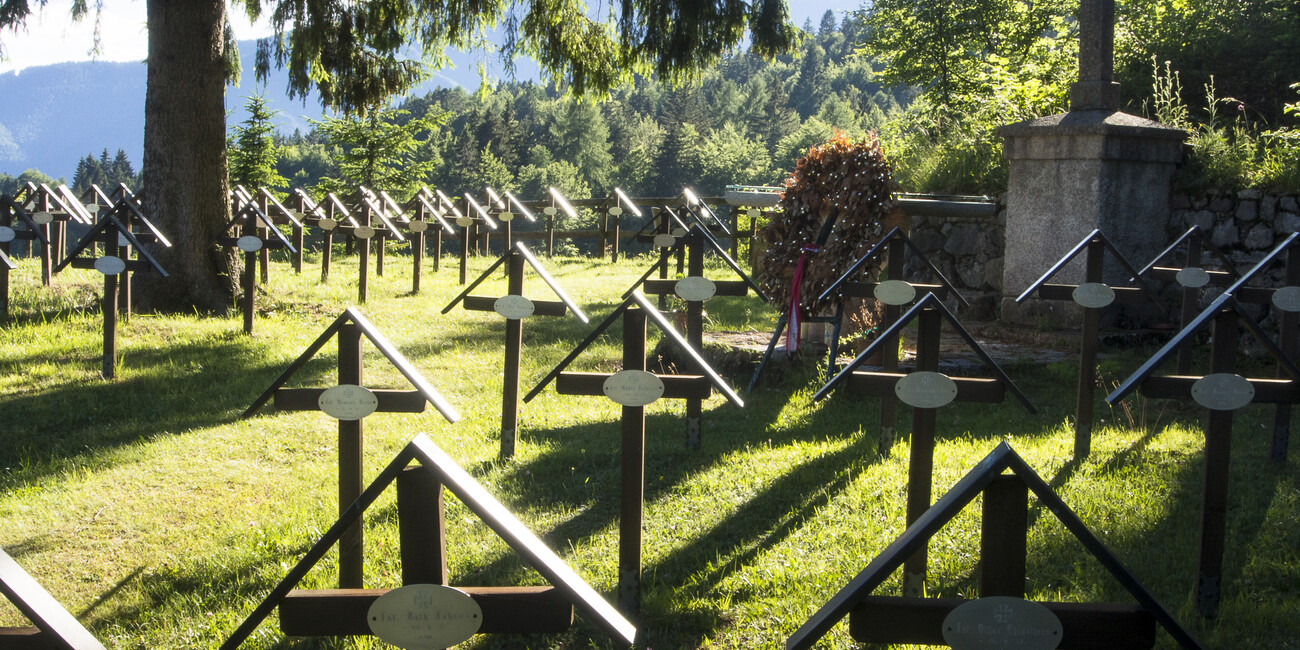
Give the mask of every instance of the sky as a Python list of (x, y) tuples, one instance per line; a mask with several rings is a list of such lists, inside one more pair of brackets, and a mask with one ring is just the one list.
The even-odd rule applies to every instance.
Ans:
[[(41, 9), (34, 0), (28, 1), (36, 8), (27, 22), (25, 31), (0, 33), (0, 45), (3, 49), (5, 59), (0, 62), (0, 73), (48, 64), (95, 59), (105, 61), (143, 61), (146, 53), (145, 0), (103, 0), (103, 10), (100, 16), (100, 53), (92, 58), (95, 18), (93, 8), (96, 0), (88, 0), (93, 10), (83, 21), (74, 24), (69, 18), (72, 0), (51, 0)], [(811, 18), (815, 26), (826, 9), (840, 11), (858, 8), (862, 0), (789, 0), (790, 12), (796, 25), (803, 25), (805, 18)], [(267, 36), (270, 31), (264, 20), (258, 25), (251, 25), (242, 11), (228, 13), (237, 41)]]

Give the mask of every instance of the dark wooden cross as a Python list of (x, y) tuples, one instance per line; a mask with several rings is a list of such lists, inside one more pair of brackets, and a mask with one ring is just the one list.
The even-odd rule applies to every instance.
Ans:
[[(661, 248), (660, 258), (622, 295), (625, 300), (635, 290), (644, 286), (644, 293), (659, 296), (662, 304), (664, 297), (674, 295), (685, 303), (685, 337), (696, 350), (703, 350), (703, 325), (704, 303), (715, 296), (745, 296), (751, 289), (765, 303), (767, 299), (758, 286), (727, 253), (702, 224), (695, 223), (683, 235), (675, 238), (671, 246)], [(699, 449), (702, 437), (702, 399), (689, 396), (686, 400), (686, 445), (692, 449)], [(721, 258), (740, 279), (716, 281), (704, 277), (704, 255), (710, 251)], [(680, 265), (685, 256), (685, 275), (679, 279), (664, 279), (669, 261), (675, 255)], [(657, 269), (660, 273), (661, 279), (649, 279)], [(687, 367), (685, 371), (698, 373), (699, 369)]]
[(466, 246), (462, 247), (462, 269), (467, 269), (468, 259), (471, 252), (477, 255), (486, 254), (490, 249), (490, 234), (500, 230), (500, 223), (480, 204), (467, 192), (462, 195), (465, 207), (464, 218), (458, 218), (458, 223), (464, 228), (463, 236)]
[[(534, 388), (524, 398), (525, 403), (531, 401), (554, 379), (557, 393), (569, 395), (604, 396), (622, 406), (621, 435), (621, 484), (619, 530), (619, 563), (618, 604), (624, 614), (633, 615), (639, 611), (641, 576), (641, 550), (644, 502), (645, 444), (645, 407), (660, 398), (681, 399), (692, 397), (706, 399), (715, 387), (734, 405), (743, 407), (743, 402), (687, 341), (666, 321), (661, 313), (639, 292), (634, 292)], [(622, 370), (616, 373), (565, 372), (565, 368), (621, 316), (623, 320), (623, 345)], [(646, 371), (646, 328), (649, 319), (692, 359), (701, 375), (657, 375)]]
[[(236, 185), (231, 191), (232, 203), (232, 214), (240, 214), (248, 204), (253, 204), (266, 217), (266, 221), (277, 226), (288, 225), (295, 234), (295, 241), (287, 248), (295, 260), (300, 255), (302, 246), (302, 224), (294, 213), (286, 208), (268, 191), (262, 188), (256, 196), (240, 185)], [(264, 246), (258, 250), (256, 259), (260, 270), (260, 284), (269, 284), (270, 256), (270, 246)], [(258, 237), (266, 238), (265, 229), (259, 226)], [(295, 263), (295, 269), (300, 271), (301, 261)], [(290, 242), (287, 238), (281, 237), (286, 242)]]
[[(1011, 647), (988, 634), (972, 638), (967, 628), (1000, 628), (1041, 606), (1051, 614), (1034, 633), (1057, 634), (1057, 643), (1046, 647), (1127, 649), (1150, 648), (1154, 643), (1154, 623), (1159, 623), (1183, 649), (1200, 650), (1201, 645), (1019, 455), (1003, 441), (897, 538), (787, 639), (786, 650), (808, 650), (846, 616), (850, 616), (850, 634), (860, 642), (890, 644), (950, 645), (955, 648)], [(1137, 605), (1098, 603), (1024, 602), (1028, 492), (1063, 524), (1083, 546), (1137, 601)], [(980, 495), (984, 498), (980, 549), (980, 600), (871, 596), (905, 561), (927, 545), (929, 540)], [(1013, 614), (1013, 621), (998, 620), (995, 609)]]
[[(1077, 386), (1074, 459), (1081, 460), (1090, 455), (1094, 402), (1096, 369), (1099, 347), (1101, 311), (1113, 304), (1131, 304), (1149, 300), (1164, 311), (1165, 307), (1158, 294), (1142, 280), (1139, 273), (1100, 230), (1094, 229), (1015, 300), (1020, 303), (1034, 295), (1043, 300), (1072, 301), (1084, 309)], [(1081, 254), (1085, 254), (1085, 275), (1083, 284), (1048, 284), (1049, 280)], [(1137, 287), (1113, 287), (1104, 283), (1104, 260), (1108, 252), (1127, 274), (1137, 282)]]
[[(600, 232), (599, 250), (603, 252), (607, 245), (612, 245), (611, 261), (617, 263), (620, 252), (621, 225), (624, 213), (629, 214), (636, 218), (641, 218), (644, 214), (632, 199), (626, 195), (622, 189), (615, 187), (608, 203), (605, 204), (599, 218), (603, 220), (603, 224), (598, 228)], [(610, 234), (611, 230), (610, 226), (612, 222), (612, 238)]]
[(441, 254), (443, 234), (454, 235), (454, 230), (447, 220), (445, 213), (434, 205), (435, 198), (427, 187), (423, 187), (406, 203), (405, 212), (414, 215), (406, 224), (406, 229), (411, 233), (413, 258), (412, 293), (417, 295), (421, 289), (421, 283), (423, 260), (427, 244), (427, 237), (431, 227), (434, 240), (433, 268), (435, 272), (439, 270)]
[[(1176, 283), (1181, 288), (1180, 329), (1185, 328), (1199, 312), (1198, 301), (1205, 287), (1228, 287), (1241, 278), (1234, 265), (1221, 250), (1205, 237), (1204, 229), (1193, 225), (1143, 268), (1139, 272), (1139, 276), (1163, 283)], [(1186, 346), (1178, 351), (1177, 369), (1178, 374), (1190, 374), (1192, 359), (1192, 347)], [(1205, 268), (1204, 253), (1209, 253), (1218, 260), (1217, 264), (1221, 269)], [(1183, 262), (1181, 266), (1171, 266), (1170, 261), (1181, 251)]]
[(554, 187), (548, 187), (548, 195), (550, 204), (541, 209), (546, 218), (547, 240), (547, 256), (551, 257), (554, 252), (555, 220), (558, 214), (562, 212), (571, 220), (576, 220), (578, 216), (576, 211), (566, 198)]
[[(845, 299), (856, 298), (876, 301), (882, 305), (883, 318), (876, 326), (877, 332), (888, 331), (901, 316), (903, 308), (930, 294), (935, 294), (941, 301), (951, 293), (962, 305), (970, 305), (954, 286), (907, 236), (901, 229), (895, 228), (888, 233), (823, 292), (818, 301), (834, 299), (837, 305), (832, 324), (832, 336), (828, 358), (827, 375), (835, 375), (842, 324)], [(891, 392), (881, 396), (881, 424), (878, 448), (882, 456), (888, 457), (896, 436), (897, 399)], [(908, 250), (924, 265), (932, 276), (940, 281), (936, 284), (907, 282), (903, 278)], [(898, 372), (900, 335), (893, 335), (882, 343), (880, 359), (883, 372)], [(886, 279), (864, 280), (860, 276), (882, 266)]]
[[(500, 458), (514, 457), (518, 434), (519, 384), (522, 342), (522, 320), (531, 315), (562, 316), (569, 310), (584, 324), (588, 322), (588, 318), (525, 245), (517, 240), (513, 246), (442, 310), (445, 315), (458, 304), (463, 303), (466, 310), (493, 311), (506, 318), (505, 341), (505, 357), (503, 368), (501, 439)], [(560, 301), (531, 300), (523, 296), (525, 262), (537, 273)], [(508, 286), (506, 295), (499, 297), (474, 296), (469, 294), (488, 278), (492, 273), (503, 265), (507, 267)]]
[(477, 633), (535, 634), (564, 632), (572, 623), (574, 608), (618, 644), (630, 647), (637, 639), (637, 629), (482, 486), (425, 435), (420, 433), (394, 458), (219, 648), (237, 650), (278, 605), (281, 629), (289, 636), (343, 636), (368, 635), (377, 632), (369, 614), (372, 604), (401, 590), (375, 589), (296, 590), (296, 586), (336, 543), (342, 544), (347, 531), (358, 525), (364, 512), (395, 482), (397, 486), (397, 504), (403, 588), (426, 593), (448, 584), (444, 523), (443, 488), (452, 493), (552, 586), (454, 587), (472, 599), (482, 613)]
[[(11, 251), (11, 243), (16, 240), (41, 241), (43, 251), (48, 241), (41, 227), (33, 221), (21, 203), (10, 196), (6, 195), (0, 198), (0, 254), (5, 255), (5, 263), (0, 265), (0, 320), (7, 321), (9, 316), (9, 287), (10, 281), (9, 272), (16, 267), (8, 256)], [(22, 229), (13, 228), (19, 222), (26, 227)]]
[[(243, 315), (243, 329), (245, 334), (252, 336), (255, 312), (255, 299), (258, 280), (257, 272), (259, 255), (272, 248), (284, 248), (291, 252), (295, 250), (292, 244), (279, 229), (272, 219), (253, 201), (240, 201), (242, 206), (222, 230), (223, 235), (217, 237), (215, 243), (236, 248), (244, 253), (244, 265), (241, 281), (243, 294), (241, 300)], [(238, 227), (239, 237), (228, 233)]]
[[(861, 396), (880, 397), (894, 396), (913, 408), (913, 430), (911, 434), (906, 512), (908, 525), (914, 522), (930, 507), (937, 412), (939, 408), (955, 401), (987, 403), (1001, 403), (1007, 391), (1011, 392), (1031, 414), (1037, 412), (1028, 399), (943, 304), (936, 294), (930, 293), (921, 299), (813, 396), (814, 402), (825, 398), (839, 385), (847, 383), (851, 393)], [(942, 322), (946, 320), (994, 376), (993, 378), (949, 377), (939, 372)], [(856, 371), (875, 353), (891, 343), (913, 319), (918, 323), (916, 365), (912, 373)], [(925, 592), (927, 550), (923, 545), (905, 564), (903, 585), (905, 596), (919, 596)]]
[(40, 233), (40, 237), (22, 236), (17, 238), (28, 240), (30, 248), (39, 243), (43, 286), (50, 286), (55, 267), (63, 262), (68, 222), (84, 225), (94, 224), (79, 200), (63, 185), (57, 191), (45, 183), (37, 184), (29, 182), (20, 191), (18, 202), (24, 206), (31, 222), (37, 225), (33, 231)]
[[(429, 403), (450, 422), (458, 420), (459, 414), (423, 377), (395, 346), (356, 309), (348, 308), (265, 390), (242, 415), (242, 419), (251, 418), (272, 398), (277, 409), (295, 411), (323, 411), (338, 420), (339, 450), (339, 508), (341, 513), (360, 495), (363, 487), (363, 418), (375, 412), (421, 413)], [(338, 385), (331, 388), (284, 388), (285, 383), (312, 358), (332, 338), (336, 338), (338, 347)], [(383, 355), (413, 386), (413, 390), (367, 389), (363, 384), (363, 360), (361, 343), (363, 337), (371, 342)], [(341, 588), (359, 588), (363, 580), (362, 528), (359, 523), (347, 531), (340, 546), (339, 580)]]
[(401, 242), (405, 240), (395, 222), (397, 216), (390, 220), (390, 213), (386, 208), (368, 188), (359, 187), (360, 205), (354, 212), (359, 212), (358, 220), (360, 225), (356, 227), (340, 226), (337, 230), (350, 234), (357, 247), (359, 271), (358, 286), (358, 303), (365, 304), (367, 297), (371, 244), (371, 240), (375, 240), (376, 256), (376, 275), (382, 277), (384, 269), (385, 243), (387, 239), (394, 238)]
[(35, 627), (0, 627), (0, 645), (10, 649), (33, 648), (46, 648), (62, 650), (104, 650), (104, 646), (3, 550), (0, 548), (0, 593), (32, 623)]
[[(102, 299), (102, 311), (104, 319), (102, 372), (105, 378), (111, 378), (115, 375), (119, 276), (125, 271), (153, 271), (167, 278), (166, 270), (140, 245), (144, 240), (168, 246), (171, 245), (143, 215), (137, 215), (148, 231), (136, 234), (118, 217), (133, 214), (134, 202), (128, 199), (122, 199), (115, 210), (105, 213), (55, 271), (69, 267), (86, 269), (91, 267), (104, 275), (104, 295)], [(81, 253), (90, 251), (95, 243), (101, 243), (105, 255), (94, 259), (83, 257)], [(122, 249), (135, 249), (140, 259), (129, 259)]]
[[(1300, 400), (1300, 371), (1293, 359), (1264, 332), (1261, 326), (1242, 309), (1238, 294), (1247, 293), (1245, 284), (1270, 261), (1271, 254), (1231, 286), (1107, 397), (1107, 402), (1114, 405), (1135, 390), (1150, 398), (1192, 400), (1208, 409), (1205, 430), (1204, 468), (1197, 578), (1195, 593), (1197, 611), (1206, 618), (1216, 615), (1221, 595), (1222, 568), (1226, 537), (1226, 517), (1233, 416), (1235, 411), (1253, 403), (1294, 404)], [(1190, 344), (1195, 333), (1208, 327), (1212, 329), (1209, 373), (1203, 376), (1191, 375), (1155, 376), (1154, 371), (1180, 348)], [(1283, 378), (1245, 378), (1235, 373), (1240, 324), (1245, 325), (1273, 355), (1282, 371)], [(1280, 300), (1288, 311), (1300, 311), (1300, 288), (1282, 294)], [(1300, 235), (1292, 234), (1274, 253), (1290, 248)]]

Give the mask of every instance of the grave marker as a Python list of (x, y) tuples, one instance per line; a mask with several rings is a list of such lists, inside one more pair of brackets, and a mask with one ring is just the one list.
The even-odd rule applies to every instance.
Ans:
[[(554, 379), (558, 394), (608, 397), (622, 406), (621, 433), (621, 483), (619, 529), (619, 568), (618, 601), (620, 609), (630, 615), (639, 611), (641, 575), (641, 533), (643, 521), (645, 454), (645, 406), (651, 402), (651, 392), (672, 400), (693, 397), (705, 399), (715, 387), (734, 405), (743, 407), (743, 402), (697, 352), (640, 293), (634, 291), (563, 360), (525, 396), (524, 403), (531, 401)], [(623, 320), (623, 345), (622, 370), (616, 373), (594, 373), (564, 372), (569, 365), (621, 316)], [(646, 328), (648, 318), (691, 358), (701, 375), (654, 375), (646, 371)], [(663, 385), (662, 393), (646, 376), (656, 378)]]
[[(1036, 293), (1043, 300), (1073, 301), (1084, 309), (1081, 346), (1077, 385), (1074, 458), (1081, 461), (1090, 454), (1096, 371), (1100, 331), (1100, 311), (1113, 303), (1128, 304), (1136, 303), (1145, 298), (1164, 310), (1164, 305), (1157, 294), (1142, 280), (1138, 272), (1099, 229), (1094, 229), (1015, 300), (1018, 304)], [(1138, 287), (1112, 287), (1103, 283), (1104, 257), (1107, 252), (1138, 283)], [(1046, 283), (1078, 256), (1086, 253), (1084, 283), (1077, 285)]]
[[(441, 311), (446, 314), (462, 301), (467, 310), (495, 311), (506, 319), (505, 338), (505, 357), (503, 369), (501, 443), (500, 456), (505, 459), (514, 456), (518, 433), (519, 383), (522, 342), (522, 319), (532, 315), (562, 316), (569, 310), (585, 325), (589, 319), (547, 271), (521, 240), (516, 243)], [(525, 262), (537, 273), (560, 301), (536, 301), (523, 297), (524, 267)], [(495, 298), (469, 295), (501, 265), (507, 266), (508, 284), (507, 295)]]
[[(322, 410), (339, 420), (339, 506), (341, 514), (361, 494), (363, 483), (363, 417), (374, 412), (421, 413), (429, 403), (450, 422), (458, 420), (459, 414), (422, 376), (388, 340), (356, 309), (348, 308), (300, 355), (242, 415), (241, 419), (251, 418), (273, 397), (278, 410)], [(338, 385), (329, 389), (303, 389), (285, 388), (284, 384), (313, 357), (332, 338), (338, 338)], [(364, 388), (361, 341), (363, 337), (369, 340), (412, 385), (414, 390), (385, 390)], [(341, 588), (360, 588), (363, 578), (362, 530), (359, 524), (345, 532), (340, 548), (339, 577)], [(350, 386), (341, 392), (336, 391), (340, 386)]]
[[(461, 587), (456, 589), (471, 598), (482, 613), (480, 625), (473, 627), (474, 609), (455, 605), (457, 617), (471, 617), (467, 625), (479, 633), (557, 633), (571, 626), (574, 607), (619, 645), (631, 646), (636, 640), (637, 628), (617, 612), (519, 520), (423, 433), (413, 439), (357, 498), (222, 645), (221, 650), (238, 649), (278, 605), (284, 633), (295, 636), (367, 635), (378, 632), (376, 626), (391, 631), (389, 617), (403, 618), (415, 604), (392, 604), (391, 599), (404, 599), (403, 589), (424, 593), (438, 592), (449, 598), (445, 561), (442, 490), (446, 488), (550, 583), (553, 587)], [(295, 590), (296, 586), (362, 516), (388, 486), (396, 482), (404, 585), (402, 589)], [(407, 572), (414, 565), (420, 565), (416, 572)]]
[(407, 223), (407, 229), (412, 233), (413, 241), (412, 247), (413, 257), (412, 294), (419, 294), (421, 287), (422, 265), (426, 247), (426, 237), (431, 229), (435, 240), (434, 251), (434, 271), (439, 271), (443, 234), (454, 235), (455, 233), (444, 212), (435, 207), (433, 201), (437, 200), (427, 187), (423, 187), (407, 202), (406, 211), (415, 213), (415, 217)]
[[(285, 248), (292, 252), (296, 249), (266, 213), (253, 201), (240, 201), (242, 206), (222, 229), (222, 234), (216, 238), (215, 243), (228, 247), (236, 248), (244, 253), (244, 265), (241, 284), (243, 292), (241, 303), (243, 314), (243, 332), (251, 336), (253, 332), (259, 253), (274, 248)], [(229, 234), (234, 227), (239, 227), (239, 237)]]
[[(964, 631), (978, 644), (953, 648), (1033, 647), (1027, 639), (1060, 631), (1059, 648), (1150, 648), (1154, 642), (1154, 623), (1159, 623), (1179, 645), (1188, 650), (1203, 648), (1031, 467), (1004, 441), (957, 483), (786, 640), (786, 650), (808, 650), (845, 616), (850, 616), (850, 632), (855, 640), (868, 643), (951, 644)], [(999, 644), (1011, 630), (1005, 617), (988, 619), (1002, 608), (1002, 614), (1043, 616), (1024, 601), (1027, 500), (1029, 491), (1064, 525), (1088, 552), (1132, 595), (1139, 605), (1072, 603), (1036, 603), (1060, 621), (1057, 629), (1050, 619), (1038, 618), (1034, 628), (1021, 628), (1011, 644)], [(981, 550), (980, 600), (880, 597), (871, 595), (890, 575), (979, 495), (984, 496)], [(970, 627), (982, 625), (986, 631), (970, 634)], [(1005, 597), (1019, 601), (1012, 609)]]
[[(985, 403), (1001, 403), (1007, 391), (1011, 392), (1031, 414), (1037, 412), (1028, 399), (947, 309), (936, 294), (930, 292), (897, 320), (865, 350), (813, 395), (814, 402), (823, 399), (838, 386), (847, 382), (851, 393), (861, 396), (896, 397), (913, 408), (913, 431), (911, 436), (906, 513), (908, 525), (917, 521), (930, 506), (937, 409), (954, 400)], [(994, 376), (993, 378), (949, 377), (939, 373), (940, 329), (945, 319)], [(905, 327), (914, 320), (918, 322), (916, 369), (907, 375), (893, 372), (856, 372), (857, 368), (880, 349), (892, 343)], [(923, 593), (926, 578), (927, 550), (923, 545), (905, 564), (903, 586), (905, 595), (918, 596)]]
[[(1224, 287), (1233, 284), (1240, 276), (1235, 267), (1223, 252), (1205, 237), (1204, 229), (1193, 225), (1143, 268), (1139, 272), (1139, 276), (1163, 282), (1176, 282), (1181, 288), (1180, 329), (1186, 327), (1198, 313), (1198, 301), (1202, 289), (1207, 286)], [(1192, 360), (1190, 347), (1185, 347), (1180, 350), (1178, 358), (1178, 373), (1183, 374), (1190, 372)], [(1203, 269), (1203, 252), (1212, 253), (1224, 270), (1209, 270)], [(1178, 251), (1183, 246), (1183, 266), (1160, 266)]]

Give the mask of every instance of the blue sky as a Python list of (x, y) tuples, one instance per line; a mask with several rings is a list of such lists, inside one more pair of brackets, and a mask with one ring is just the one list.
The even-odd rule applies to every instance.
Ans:
[[(4, 49), (5, 60), (0, 61), (0, 73), (59, 62), (90, 60), (95, 23), (93, 15), (78, 23), (72, 23), (69, 18), (71, 0), (50, 0), (44, 8), (37, 8), (27, 23), (26, 30), (18, 33), (0, 32), (0, 45)], [(146, 49), (145, 18), (145, 0), (103, 0), (104, 10), (100, 16), (101, 50), (96, 59), (106, 61), (143, 61)], [(806, 18), (811, 18), (815, 27), (827, 8), (840, 12), (857, 8), (862, 3), (852, 0), (789, 0), (790, 12), (796, 25), (802, 26)], [(231, 23), (239, 40), (261, 37), (269, 33), (266, 24), (252, 25), (240, 11), (230, 11)]]

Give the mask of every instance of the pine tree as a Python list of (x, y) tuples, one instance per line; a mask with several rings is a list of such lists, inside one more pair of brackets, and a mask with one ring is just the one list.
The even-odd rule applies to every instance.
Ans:
[(279, 174), (276, 167), (282, 149), (276, 145), (274, 137), (275, 127), (272, 120), (276, 112), (271, 110), (264, 96), (251, 94), (244, 105), (250, 116), (232, 129), (231, 142), (228, 146), (229, 176), (231, 185), (242, 185), (251, 192), (260, 187), (275, 188), (286, 186), (287, 180)]

